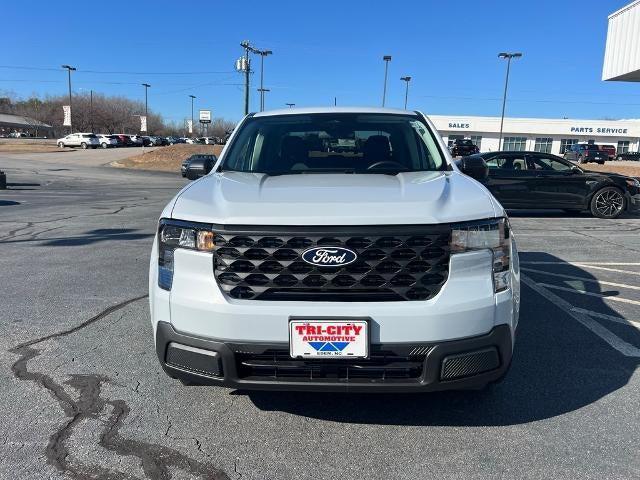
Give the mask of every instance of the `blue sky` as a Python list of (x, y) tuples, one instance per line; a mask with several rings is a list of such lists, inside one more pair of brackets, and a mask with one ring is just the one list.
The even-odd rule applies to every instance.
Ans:
[[(66, 92), (66, 73), (58, 67), (68, 63), (79, 68), (73, 75), (74, 92), (94, 91), (144, 100), (143, 82), (150, 83), (149, 106), (171, 120), (180, 121), (191, 114), (189, 94), (197, 95), (196, 108), (212, 109), (214, 116), (237, 120), (243, 115), (243, 77), (234, 71), (234, 62), (242, 53), (239, 42), (246, 38), (258, 47), (275, 51), (265, 62), (265, 87), (271, 89), (266, 98), (266, 108), (279, 108), (289, 101), (301, 106), (331, 105), (335, 96), (339, 105), (380, 105), (384, 73), (383, 54), (391, 54), (387, 106), (403, 106), (405, 88), (400, 76), (412, 75), (408, 107), (433, 114), (470, 115), (499, 115), (506, 64), (496, 56), (499, 51), (523, 51), (524, 57), (513, 63), (507, 116), (590, 118), (640, 118), (640, 84), (600, 81), (608, 15), (629, 2), (625, 0), (603, 0), (515, 2), (510, 0), (393, 2), (371, 1), (239, 1), (170, 2), (166, 1), (52, 2), (39, 1), (7, 2), (2, 6), (0, 36), (0, 92), (11, 92), (23, 97), (32, 94), (60, 94)], [(252, 76), (251, 110), (258, 110), (258, 72)], [(3, 68), (7, 66), (35, 67), (43, 70)], [(260, 66), (256, 57), (253, 68)]]

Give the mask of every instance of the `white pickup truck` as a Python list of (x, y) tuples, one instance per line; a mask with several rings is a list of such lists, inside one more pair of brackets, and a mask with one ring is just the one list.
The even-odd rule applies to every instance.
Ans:
[(465, 175), (458, 169), (431, 122), (420, 112), (372, 108), (318, 108), (283, 110), (250, 114), (241, 121), (211, 171), (189, 172), (199, 178), (182, 189), (163, 210), (151, 256), (149, 283), (151, 313), (157, 356), (167, 374), (186, 383), (217, 385), (233, 388), (328, 391), (422, 391), (480, 388), (503, 377), (510, 366), (520, 303), (519, 268), (515, 241), (503, 208), (476, 179), (488, 173), (482, 159), (464, 162)]

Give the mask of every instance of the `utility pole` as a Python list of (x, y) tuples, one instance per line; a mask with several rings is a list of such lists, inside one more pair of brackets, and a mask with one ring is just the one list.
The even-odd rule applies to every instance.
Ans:
[(62, 68), (68, 70), (68, 91), (69, 99), (70, 119), (70, 123), (69, 130), (70, 128), (70, 133), (73, 133), (72, 118), (72, 100), (71, 77), (71, 71), (75, 71), (77, 69), (76, 68), (69, 65), (62, 65)]
[(189, 96), (191, 99), (191, 127), (193, 133), (194, 123), (194, 99), (197, 97), (193, 95), (189, 95)]
[(95, 134), (94, 130), (93, 113), (93, 91), (91, 88), (90, 93), (90, 116), (91, 132)]
[(385, 63), (385, 68), (384, 83), (383, 92), (382, 103), (382, 107), (386, 106), (385, 105), (386, 97), (387, 79), (388, 71), (388, 65), (392, 58), (390, 55), (385, 55), (383, 56), (383, 60)]
[(405, 76), (400, 78), (401, 81), (405, 81), (406, 83), (405, 96), (404, 107), (405, 111), (407, 108), (408, 98), (409, 82), (411, 81), (412, 77), (410, 76)]
[(289, 106), (289, 108), (293, 108), (295, 105), (295, 103), (286, 103), (285, 105)]
[(274, 53), (270, 50), (256, 50), (255, 53), (259, 54), (261, 57), (260, 81), (260, 87), (259, 91), (261, 92), (260, 99), (261, 99), (260, 104), (260, 111), (264, 111), (265, 105), (264, 93), (270, 90), (265, 90), (263, 85), (264, 73), (264, 58), (269, 55)]
[(522, 57), (522, 53), (518, 52), (510, 53), (503, 52), (499, 53), (498, 57), (502, 59), (507, 59), (507, 66), (503, 98), (501, 118), (500, 127), (499, 139), (499, 143), (498, 148), (502, 150), (502, 145), (503, 125), (507, 93), (509, 77), (511, 58), (518, 58)]
[(244, 72), (245, 78), (245, 90), (244, 113), (246, 116), (249, 112), (249, 100), (250, 78), (250, 60), (249, 53), (254, 50), (247, 39), (240, 43), (240, 45), (245, 51), (244, 60), (240, 62), (240, 71)]
[(148, 108), (148, 89), (151, 85), (147, 83), (143, 83), (142, 86), (145, 87), (145, 117), (147, 129), (147, 134), (150, 134), (149, 129)]

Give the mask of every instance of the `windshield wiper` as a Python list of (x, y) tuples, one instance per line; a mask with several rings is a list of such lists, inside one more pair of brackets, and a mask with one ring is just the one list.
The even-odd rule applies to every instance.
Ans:
[(254, 172), (257, 173), (262, 173), (268, 176), (280, 176), (284, 175), (305, 174), (352, 174), (356, 173), (354, 169), (332, 169), (330, 170), (294, 170), (271, 172)]

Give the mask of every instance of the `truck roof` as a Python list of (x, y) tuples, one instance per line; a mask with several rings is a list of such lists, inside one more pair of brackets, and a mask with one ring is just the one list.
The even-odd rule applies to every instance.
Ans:
[(327, 113), (351, 113), (374, 114), (394, 114), (415, 115), (416, 111), (411, 111), (399, 109), (372, 107), (301, 107), (297, 108), (286, 108), (255, 113), (253, 117), (263, 117), (285, 115), (304, 114)]

